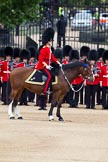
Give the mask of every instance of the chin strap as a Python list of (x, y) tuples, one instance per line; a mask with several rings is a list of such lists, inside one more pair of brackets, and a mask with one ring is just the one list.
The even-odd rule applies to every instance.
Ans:
[(74, 89), (72, 84), (71, 84), (66, 76), (62, 67), (61, 66), (61, 70), (64, 77), (72, 91), (77, 92), (78, 92), (82, 89), (84, 85), (84, 80), (83, 83), (81, 85), (81, 87), (77, 90)]

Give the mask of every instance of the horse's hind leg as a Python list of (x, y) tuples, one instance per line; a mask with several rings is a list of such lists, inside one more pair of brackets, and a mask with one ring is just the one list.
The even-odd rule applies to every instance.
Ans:
[(14, 109), (14, 113), (17, 117), (17, 119), (23, 119), (22, 115), (20, 113), (19, 109), (17, 105), (18, 101), (14, 100), (13, 105)]
[(15, 119), (15, 116), (13, 115), (16, 115), (18, 119), (23, 119), (21, 115), (17, 106), (17, 104), (19, 100), (20, 94), (21, 96), (22, 91), (18, 91), (20, 92), (15, 92), (17, 93), (13, 92), (12, 91), (11, 95), (13, 99), (9, 105), (8, 112), (10, 119)]
[(13, 101), (11, 101), (8, 107), (8, 112), (10, 120), (11, 119), (15, 119), (13, 111), (12, 112), (13, 106)]

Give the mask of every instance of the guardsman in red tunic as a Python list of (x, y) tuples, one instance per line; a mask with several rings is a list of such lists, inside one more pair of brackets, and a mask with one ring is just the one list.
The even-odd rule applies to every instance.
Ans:
[(86, 91), (85, 96), (86, 94), (86, 108), (96, 109), (95, 108), (95, 99), (98, 86), (99, 82), (99, 73), (98, 68), (96, 64), (96, 62), (98, 58), (98, 54), (96, 50), (90, 50), (89, 56), (88, 58), (90, 62), (91, 66), (91, 70), (93, 71), (94, 77), (94, 81), (92, 82), (88, 82), (90, 81), (86, 80), (86, 85), (85, 87)]
[[(34, 68), (35, 65), (37, 61), (37, 50), (34, 46), (30, 46), (28, 49), (30, 52), (29, 66), (30, 66)], [(29, 89), (27, 93), (28, 95), (28, 101), (30, 102), (34, 102), (35, 94), (36, 93), (30, 92)], [(37, 98), (37, 97), (36, 96), (36, 98)]]
[[(10, 61), (9, 66), (11, 71), (18, 66), (16, 65), (19, 64), (19, 59), (20, 59), (19, 55), (20, 49), (18, 48), (14, 48), (13, 51), (13, 59), (14, 60)], [(6, 87), (7, 103), (10, 103), (10, 96), (11, 90), (10, 81), (8, 80)]]
[(4, 48), (0, 48), (0, 98), (1, 100), (2, 90), (2, 62), (4, 59)]
[(51, 62), (54, 62), (60, 65), (61, 67), (61, 64), (55, 57), (51, 50), (51, 41), (52, 41), (54, 36), (54, 32), (53, 28), (47, 28), (44, 32), (42, 36), (42, 42), (43, 46), (40, 50), (37, 64), (35, 65), (35, 69), (42, 70), (47, 74), (48, 78), (45, 85), (43, 93), (46, 94), (50, 92), (48, 91), (49, 85), (51, 81), (51, 75), (50, 71), (51, 69), (51, 65), (50, 67)]
[(13, 68), (16, 68), (20, 61), (20, 53), (21, 49), (17, 47), (13, 49)]
[[(48, 97), (50, 101), (52, 94), (53, 93), (49, 94), (49, 98), (46, 94), (45, 96), (42, 92), (42, 94), (39, 95), (38, 93), (36, 96), (36, 106), (37, 106), (41, 107), (37, 110), (47, 110), (46, 107), (46, 106), (48, 99)], [(37, 57), (37, 61), (38, 59), (40, 49), (44, 46), (40, 46), (38, 50)], [(54, 48), (52, 45), (51, 48), (52, 54), (54, 52)]]
[[(29, 67), (30, 51), (27, 49), (22, 49), (20, 53), (20, 61), (21, 61), (18, 65), (17, 63), (17, 67)], [(27, 91), (28, 90), (24, 89), (20, 98), (19, 103), (20, 101), (19, 105), (24, 105), (28, 106), (27, 99)]]
[(70, 61), (70, 53), (72, 49), (73, 48), (69, 45), (65, 45), (63, 48), (63, 57), (62, 64), (68, 64)]
[[(71, 88), (69, 93), (68, 94), (69, 103), (68, 101), (69, 105), (69, 108), (75, 107), (73, 108), (78, 108), (79, 96), (79, 92), (74, 92)], [(72, 80), (72, 85), (75, 90), (77, 90), (81, 87), (83, 79), (81, 75), (79, 75), (76, 79), (75, 78), (73, 82)], [(79, 60), (79, 54), (78, 50), (72, 50), (70, 54), (70, 58), (71, 62), (74, 62)]]
[[(88, 57), (90, 50), (91, 49), (87, 46), (82, 46), (80, 49), (80, 61), (84, 61), (82, 60), (87, 59), (88, 61)], [(85, 103), (86, 95), (84, 98), (84, 95), (85, 87), (83, 87), (80, 92), (80, 104), (84, 104)], [(82, 81), (83, 81), (83, 80), (82, 79)]]
[[(104, 48), (99, 48), (97, 52), (98, 52), (98, 59), (97, 63), (96, 63), (99, 70), (101, 71), (101, 67), (102, 67), (104, 63), (102, 57), (103, 54), (105, 50)], [(100, 105), (102, 101), (102, 87), (100, 87), (100, 83), (99, 81), (97, 92), (97, 105)]]
[(10, 74), (10, 73), (12, 69), (12, 63), (13, 49), (12, 47), (6, 47), (4, 50), (4, 55), (5, 59), (6, 60), (2, 61), (2, 67), (1, 65), (2, 73), (2, 83), (3, 81), (2, 86), (2, 100), (4, 105), (8, 104), (9, 102), (9, 96), (6, 95), (10, 93), (7, 92), (11, 90), (8, 89), (8, 81)]
[[(72, 50), (72, 47), (69, 45), (65, 45), (63, 48), (63, 55), (62, 64), (68, 64), (70, 61), (70, 54)], [(64, 97), (63, 102), (64, 104), (65, 102), (68, 103), (69, 102), (69, 98), (68, 95), (69, 91)]]
[(57, 59), (58, 61), (62, 63), (63, 52), (61, 48), (56, 48), (54, 51), (54, 55)]
[(29, 64), (30, 66), (34, 67), (37, 62), (37, 49), (35, 47), (31, 46), (27, 49), (30, 51), (30, 55)]
[(106, 50), (103, 54), (103, 58), (102, 56), (104, 63), (102, 67), (101, 66), (101, 71), (100, 80), (102, 88), (102, 105), (103, 109), (108, 109), (108, 50)]

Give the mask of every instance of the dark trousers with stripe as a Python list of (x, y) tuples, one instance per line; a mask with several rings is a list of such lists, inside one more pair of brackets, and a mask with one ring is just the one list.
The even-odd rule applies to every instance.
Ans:
[(43, 108), (41, 109), (46, 108), (47, 96), (45, 95), (40, 95), (39, 98), (40, 104), (40, 108)]
[[(73, 106), (78, 106), (79, 100), (79, 91), (77, 92), (72, 91), (74, 90), (70, 90), (68, 94), (68, 102), (70, 106), (75, 107)], [(81, 86), (81, 84), (76, 84), (78, 85), (73, 85), (73, 88), (77, 91)]]
[(9, 80), (7, 82), (3, 82), (2, 85), (2, 99), (1, 100), (5, 103), (3, 104), (7, 104), (7, 106), (10, 102), (10, 98), (11, 88)]
[(25, 88), (22, 93), (19, 101), (20, 101), (20, 105), (21, 104), (27, 105), (27, 90)]
[(102, 104), (103, 108), (107, 108), (108, 110), (108, 87), (104, 86), (102, 88)]
[(48, 89), (50, 85), (51, 81), (51, 72), (50, 74), (49, 70), (46, 69), (44, 70), (48, 78), (45, 84), (44, 91), (45, 94)]
[(85, 93), (86, 99), (86, 107), (89, 107), (94, 108), (95, 106), (95, 99), (98, 86), (99, 85), (88, 85), (84, 88), (86, 89)]
[(99, 84), (98, 86), (97, 93), (97, 104), (101, 104), (102, 100), (102, 86), (101, 88)]

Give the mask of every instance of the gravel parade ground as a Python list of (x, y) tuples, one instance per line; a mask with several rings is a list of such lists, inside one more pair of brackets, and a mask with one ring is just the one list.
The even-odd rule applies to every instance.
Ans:
[(80, 105), (79, 104), (80, 108), (68, 108), (68, 104), (63, 104), (61, 109), (61, 113), (64, 118), (65, 122), (59, 122), (56, 116), (56, 107), (54, 113), (55, 121), (50, 122), (48, 116), (49, 104), (46, 111), (39, 111), (37, 106), (36, 108), (33, 103), (29, 103), (30, 106), (20, 106), (20, 110), (24, 118), (23, 120), (9, 120), (8, 113), (7, 115), (8, 106), (0, 106), (0, 162), (108, 162), (108, 110), (101, 110), (101, 106), (96, 106), (96, 110), (86, 109), (85, 110), (84, 105)]

